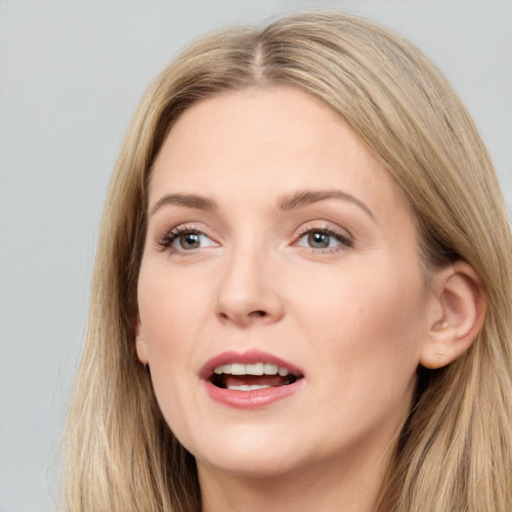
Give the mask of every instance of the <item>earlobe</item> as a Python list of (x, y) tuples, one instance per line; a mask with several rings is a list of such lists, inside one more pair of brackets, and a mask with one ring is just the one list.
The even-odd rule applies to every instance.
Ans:
[(135, 322), (135, 346), (138, 358), (141, 363), (145, 365), (149, 363), (147, 352), (147, 345), (143, 337), (142, 333), (142, 329), (140, 317), (137, 314), (137, 318)]
[(486, 305), (483, 287), (481, 280), (471, 266), (465, 262), (459, 261), (442, 270), (436, 275), (435, 296), (436, 305), (433, 315), (430, 319), (430, 328), (427, 339), (421, 349), (420, 364), (426, 368), (435, 369), (442, 367), (454, 361), (470, 347), (481, 329), (485, 316)]

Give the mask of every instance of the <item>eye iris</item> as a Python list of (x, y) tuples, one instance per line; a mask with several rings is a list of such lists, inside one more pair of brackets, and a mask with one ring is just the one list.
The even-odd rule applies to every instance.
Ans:
[(196, 233), (188, 233), (186, 234), (181, 236), (180, 239), (180, 244), (183, 249), (194, 249), (199, 247), (200, 243), (200, 238), (198, 234)]
[(330, 241), (330, 235), (320, 232), (313, 232), (308, 235), (308, 243), (310, 247), (317, 248), (328, 248)]

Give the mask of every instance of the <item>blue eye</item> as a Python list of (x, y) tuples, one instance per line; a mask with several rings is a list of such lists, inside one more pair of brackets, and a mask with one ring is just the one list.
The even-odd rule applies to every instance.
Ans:
[(347, 237), (339, 233), (336, 233), (329, 229), (315, 229), (313, 230), (309, 230), (300, 237), (296, 245), (313, 249), (329, 249), (341, 246), (351, 247), (353, 245), (351, 240)]
[(215, 242), (213, 241), (207, 236), (199, 231), (185, 228), (176, 228), (166, 234), (160, 242), (161, 247), (165, 249), (170, 249), (176, 251), (190, 251), (215, 245)]
[(307, 243), (310, 247), (315, 248), (326, 248), (330, 247), (333, 240), (331, 235), (325, 233), (317, 232), (310, 232), (307, 236)]

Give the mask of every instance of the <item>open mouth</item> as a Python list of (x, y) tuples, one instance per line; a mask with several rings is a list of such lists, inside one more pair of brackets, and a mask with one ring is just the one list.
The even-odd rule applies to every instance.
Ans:
[(284, 386), (292, 384), (303, 377), (293, 373), (284, 367), (273, 364), (262, 362), (246, 364), (237, 363), (220, 365), (216, 367), (208, 379), (213, 385), (219, 388), (236, 391), (250, 391), (274, 387)]

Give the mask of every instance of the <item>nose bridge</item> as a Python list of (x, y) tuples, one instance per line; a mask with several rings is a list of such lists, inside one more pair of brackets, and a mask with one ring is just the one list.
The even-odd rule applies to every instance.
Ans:
[(224, 268), (219, 280), (216, 302), (216, 314), (225, 321), (230, 321), (240, 325), (246, 325), (256, 322), (270, 323), (279, 320), (283, 314), (283, 305), (273, 278), (276, 274), (275, 261), (271, 254), (267, 244), (261, 239), (261, 234), (245, 232), (229, 249)]

